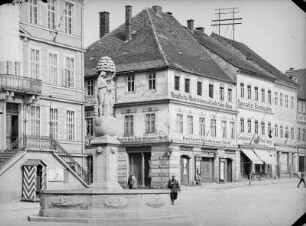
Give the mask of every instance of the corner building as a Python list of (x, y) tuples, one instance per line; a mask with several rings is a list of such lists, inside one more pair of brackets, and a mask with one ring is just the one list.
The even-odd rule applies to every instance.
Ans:
[(174, 174), (183, 185), (192, 185), (199, 181), (208, 182), (233, 182), (239, 180), (240, 166), (240, 153), (236, 145), (236, 124), (237, 116), (235, 80), (228, 76), (201, 47), (199, 43), (190, 35), (189, 31), (180, 25), (171, 14), (162, 12), (162, 8), (158, 6), (144, 9), (134, 17), (131, 17), (131, 6), (126, 6), (126, 23), (110, 33), (102, 31), (109, 26), (104, 22), (108, 20), (108, 13), (100, 13), (100, 20), (103, 37), (88, 47), (85, 56), (85, 82), (87, 93), (86, 115), (87, 129), (87, 146), (86, 152), (90, 153), (90, 141), (94, 135), (92, 131), (92, 118), (95, 114), (96, 98), (96, 85), (97, 77), (96, 64), (101, 57), (108, 56), (115, 62), (117, 69), (115, 115), (120, 123), (119, 128), (121, 132), (118, 137), (121, 142), (119, 149), (119, 182), (125, 187), (129, 172), (134, 172), (141, 187), (165, 187), (170, 176)]

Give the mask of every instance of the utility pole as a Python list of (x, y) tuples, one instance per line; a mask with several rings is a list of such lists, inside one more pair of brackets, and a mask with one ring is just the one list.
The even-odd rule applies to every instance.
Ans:
[[(217, 26), (218, 28), (218, 34), (221, 35), (221, 26), (232, 26), (232, 39), (235, 40), (235, 26), (239, 24), (242, 24), (242, 18), (240, 17), (236, 17), (236, 14), (239, 13), (238, 9), (237, 7), (227, 8), (220, 8), (220, 7), (217, 9), (215, 9), (215, 14), (217, 18), (218, 19), (212, 20), (210, 21), (212, 22), (211, 26)], [(228, 16), (226, 15), (231, 14), (231, 19), (230, 17), (222, 18), (221, 20), (221, 15)]]

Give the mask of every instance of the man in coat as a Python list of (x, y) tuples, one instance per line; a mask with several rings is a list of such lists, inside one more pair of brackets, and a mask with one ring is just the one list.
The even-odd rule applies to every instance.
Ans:
[(180, 187), (179, 182), (176, 180), (174, 175), (172, 175), (168, 182), (168, 188), (172, 190), (171, 191), (170, 196), (172, 205), (174, 205), (174, 202), (177, 198), (178, 192), (182, 191), (180, 189)]

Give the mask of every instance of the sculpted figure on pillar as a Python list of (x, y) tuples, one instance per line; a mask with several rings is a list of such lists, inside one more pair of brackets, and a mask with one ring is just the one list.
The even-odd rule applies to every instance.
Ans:
[(111, 136), (115, 136), (116, 132), (115, 126), (117, 125), (116, 119), (114, 117), (115, 89), (116, 90), (114, 79), (116, 72), (116, 68), (114, 62), (109, 57), (105, 56), (98, 61), (97, 68), (99, 75), (97, 83), (97, 90), (98, 88), (97, 97), (98, 101), (97, 114), (99, 116), (94, 119), (94, 132), (97, 137), (106, 135)]

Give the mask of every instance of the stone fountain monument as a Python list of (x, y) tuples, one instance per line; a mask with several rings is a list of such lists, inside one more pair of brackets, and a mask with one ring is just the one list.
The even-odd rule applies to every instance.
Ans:
[(98, 89), (98, 96), (97, 116), (93, 121), (96, 138), (92, 140), (93, 150), (93, 182), (88, 188), (80, 190), (45, 190), (41, 191), (40, 203), (41, 208), (38, 216), (28, 216), (29, 221), (52, 221), (75, 222), (112, 222), (126, 220), (148, 220), (177, 217), (171, 210), (168, 190), (155, 190), (150, 189), (144, 190), (126, 190), (121, 187), (118, 182), (118, 172), (117, 165), (118, 147), (120, 144), (116, 136), (118, 122), (114, 116), (115, 88), (115, 84), (114, 79), (116, 71), (114, 62), (108, 57), (102, 57), (99, 61), (97, 67), (99, 74), (97, 85)]

